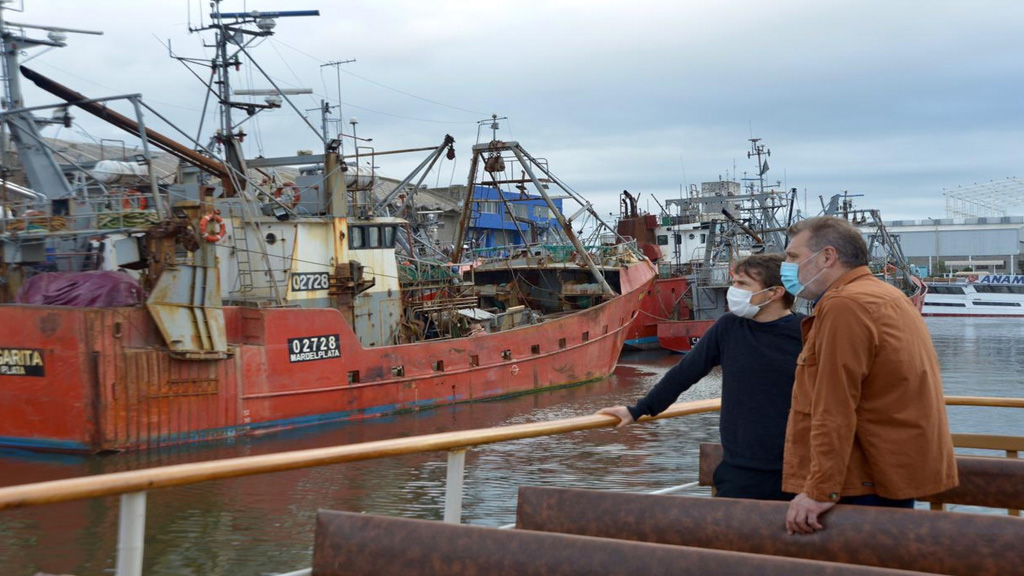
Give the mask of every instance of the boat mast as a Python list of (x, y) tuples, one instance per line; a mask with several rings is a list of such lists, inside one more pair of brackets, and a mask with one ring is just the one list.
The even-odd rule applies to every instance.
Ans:
[[(21, 88), (19, 55), (24, 49), (44, 46), (48, 48), (65, 47), (66, 33), (102, 35), (102, 32), (14, 23), (5, 20), (4, 2), (0, 2), (0, 42), (1, 46), (4, 90), (2, 106), (3, 110), (15, 110), (25, 107)], [(50, 198), (69, 197), (73, 191), (53, 155), (42, 139), (37, 124), (41, 122), (28, 112), (21, 114), (10, 114), (3, 123), (5, 131), (9, 126), (11, 139), (18, 149), (20, 162), (30, 187)], [(11, 169), (8, 161), (6, 134), (0, 132), (0, 165), (6, 170)], [(48, 39), (28, 38), (23, 31), (28, 28), (48, 31)], [(70, 121), (67, 117), (61, 121)]]
[[(238, 194), (245, 190), (247, 183), (247, 166), (241, 146), (245, 133), (241, 129), (237, 130), (232, 115), (232, 108), (244, 109), (250, 117), (262, 110), (280, 107), (280, 99), (269, 100), (264, 104), (234, 101), (229, 72), (231, 68), (239, 69), (241, 65), (239, 54), (247, 55), (246, 46), (256, 39), (273, 35), (277, 17), (319, 16), (318, 10), (229, 13), (224, 13), (219, 10), (222, 0), (212, 0), (211, 26), (190, 30), (196, 32), (211, 29), (215, 31), (215, 44), (216, 58), (208, 63), (214, 70), (217, 97), (221, 107), (220, 126), (212, 140), (224, 146), (225, 160), (231, 171), (232, 187)], [(250, 61), (267, 79), (274, 86), (275, 94), (285, 99), (320, 139), (324, 138), (286, 96), (290, 93), (307, 93), (280, 89), (269, 76), (250, 57)], [(255, 30), (241, 25), (255, 23)], [(229, 53), (229, 43), (238, 47)]]

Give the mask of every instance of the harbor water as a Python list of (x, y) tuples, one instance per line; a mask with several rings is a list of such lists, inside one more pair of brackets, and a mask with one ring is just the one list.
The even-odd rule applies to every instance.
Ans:
[[(446, 453), (436, 453), (345, 464), (151, 491), (148, 496), (144, 574), (152, 576), (274, 574), (310, 566), (316, 510), (324, 508), (438, 520), (443, 516)], [(253, 438), (149, 452), (90, 457), (35, 454), (0, 450), (0, 486), (207, 460), (581, 416), (608, 405), (632, 403), (655, 383), (680, 357), (660, 352), (624, 354), (614, 375), (597, 383), (507, 399), (455, 406), (357, 423), (323, 426)], [(702, 414), (615, 430), (603, 429), (478, 447), (468, 452), (463, 522), (494, 527), (513, 522), (518, 485), (558, 486), (644, 492), (696, 480), (698, 444), (718, 440), (718, 414)], [(40, 571), (54, 574), (99, 575), (114, 572), (118, 513), (118, 498), (102, 498), (0, 512), (0, 575), (28, 576)], [(927, 320), (940, 361), (947, 395), (1024, 397), (1024, 324), (1020, 319), (932, 318)], [(952, 431), (1024, 436), (1024, 412), (1012, 409), (949, 407)], [(721, 378), (715, 371), (680, 398), (685, 401), (719, 396)]]

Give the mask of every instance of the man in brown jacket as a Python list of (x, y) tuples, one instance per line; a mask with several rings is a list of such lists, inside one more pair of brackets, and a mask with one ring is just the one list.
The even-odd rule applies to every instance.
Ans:
[(837, 503), (913, 507), (913, 499), (950, 489), (958, 484), (954, 453), (946, 416), (939, 365), (926, 325), (907, 295), (873, 276), (867, 266), (869, 254), (860, 232), (844, 220), (829, 216), (802, 220), (789, 229), (790, 240), (782, 270), (782, 280), (790, 293), (815, 302), (815, 315), (802, 320), (803, 348), (798, 359), (784, 455), (783, 490), (797, 494), (789, 506), (786, 521), (787, 533), (809, 534), (822, 529), (819, 518)]

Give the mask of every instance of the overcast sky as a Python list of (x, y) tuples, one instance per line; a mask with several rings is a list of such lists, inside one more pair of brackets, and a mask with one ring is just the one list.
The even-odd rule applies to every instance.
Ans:
[[(601, 214), (618, 213), (617, 194), (624, 189), (663, 200), (678, 196), (680, 187), (757, 170), (746, 154), (751, 136), (762, 138), (771, 150), (769, 178), (798, 189), (813, 213), (820, 209), (818, 198), (845, 191), (862, 195), (860, 206), (881, 208), (886, 219), (944, 217), (943, 189), (1020, 176), (1024, 146), (1024, 1), (974, 1), (827, 0), (520, 1), (501, 3), (418, 0), (240, 0), (223, 2), (223, 11), (320, 9), (320, 17), (279, 19), (276, 34), (251, 52), (281, 87), (311, 87), (315, 95), (294, 97), (299, 109), (313, 109), (322, 98), (338, 103), (336, 68), (321, 68), (328, 61), (355, 59), (339, 68), (343, 117), (358, 116), (358, 136), (371, 137), (377, 151), (436, 145), (447, 132), (455, 136), (458, 158), (429, 177), (430, 184), (465, 183), (471, 146), (477, 140), (477, 122), (493, 113), (504, 116), (502, 137), (519, 141), (532, 155), (547, 158), (553, 172), (596, 205)], [(209, 22), (209, 3), (183, 0), (24, 0), (25, 13), (7, 13), (10, 21), (103, 30), (104, 36), (69, 35), (70, 47), (46, 52), (27, 65), (91, 97), (135, 92), (190, 133), (199, 127), (205, 89), (181, 64), (167, 57), (166, 41), (181, 56), (205, 57), (200, 35), (188, 33), (188, 23)], [(263, 115), (245, 130), (262, 136), (246, 140), (247, 154), (284, 155), (320, 147), (315, 135), (287, 107)], [(400, 178), (423, 157), (381, 157), (377, 163), (385, 175)], [(122, 137), (76, 112), (80, 127), (61, 131), (62, 138), (86, 129), (92, 137)], [(270, 87), (251, 67), (236, 88)], [(52, 102), (53, 98), (26, 87), (28, 105)], [(152, 128), (172, 133), (153, 117), (147, 118)], [(216, 123), (209, 116), (203, 134), (207, 139)], [(319, 127), (319, 112), (311, 111), (311, 122)]]

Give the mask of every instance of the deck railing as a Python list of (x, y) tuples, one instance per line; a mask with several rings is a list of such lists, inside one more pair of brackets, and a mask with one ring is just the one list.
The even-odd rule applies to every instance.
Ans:
[[(0, 488), (0, 510), (114, 495), (121, 496), (116, 576), (139, 576), (142, 572), (143, 546), (146, 510), (146, 495), (148, 490), (193, 484), (215, 480), (428, 452), (449, 451), (445, 498), (444, 522), (461, 522), (462, 498), (466, 451), (475, 446), (614, 426), (618, 421), (614, 416), (591, 415), (574, 418), (475, 430), (458, 431), (340, 446), (235, 458), (59, 480)], [(1004, 450), (1008, 457), (1015, 457), (1024, 444), (1024, 439), (1015, 437), (975, 435), (954, 435), (954, 442), (958, 447)], [(655, 419), (672, 418), (720, 410), (720, 398), (673, 404)], [(946, 397), (946, 405), (1024, 408), (1024, 398)]]

